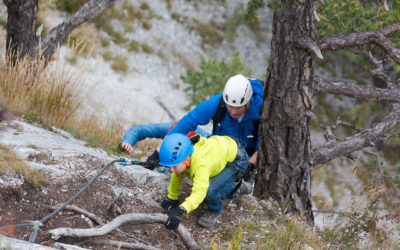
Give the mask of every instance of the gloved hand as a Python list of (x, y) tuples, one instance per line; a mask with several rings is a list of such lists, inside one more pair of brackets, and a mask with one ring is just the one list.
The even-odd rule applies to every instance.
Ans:
[(152, 155), (150, 155), (146, 161), (146, 165), (145, 168), (152, 170), (154, 170), (159, 164), (159, 154), (157, 150), (155, 150)]
[(254, 182), (255, 174), (255, 168), (254, 164), (250, 163), (249, 163), (246, 171), (243, 175), (243, 180), (247, 182), (253, 183)]
[(161, 206), (164, 209), (164, 213), (167, 213), (168, 211), (173, 209), (179, 205), (179, 201), (177, 200), (172, 200), (167, 197), (162, 201)]
[(164, 224), (166, 228), (170, 230), (174, 230), (178, 228), (184, 213), (187, 211), (183, 208), (179, 207), (175, 207), (174, 209), (169, 212), (169, 216), (167, 220)]

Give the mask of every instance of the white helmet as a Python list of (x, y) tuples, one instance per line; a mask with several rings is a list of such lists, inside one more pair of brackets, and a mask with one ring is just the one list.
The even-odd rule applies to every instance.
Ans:
[(236, 106), (234, 107), (242, 106), (248, 103), (252, 96), (253, 92), (252, 87), (249, 80), (247, 78), (240, 74), (237, 75), (232, 77), (227, 81), (223, 93), (223, 99), (225, 103), (231, 106)]

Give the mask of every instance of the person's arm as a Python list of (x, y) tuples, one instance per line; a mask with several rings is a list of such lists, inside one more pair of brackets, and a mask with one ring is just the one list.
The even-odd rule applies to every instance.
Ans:
[(168, 123), (148, 124), (136, 125), (129, 129), (124, 136), (120, 143), (120, 147), (127, 153), (131, 153), (133, 148), (132, 148), (138, 141), (143, 140), (146, 138), (158, 138), (163, 139), (166, 135), (170, 126), (175, 122), (166, 122)]
[(196, 130), (198, 125), (207, 125), (216, 113), (218, 106), (220, 100), (222, 96), (222, 93), (212, 97), (196, 106), (196, 107), (182, 118), (178, 122), (169, 132), (168, 134), (177, 133), (186, 134), (190, 131)]
[(193, 184), (192, 191), (189, 197), (186, 198), (184, 202), (179, 205), (181, 207), (185, 209), (186, 210), (186, 214), (188, 214), (195, 209), (202, 203), (206, 196), (209, 185), (209, 181), (210, 177), (209, 175), (209, 171), (207, 167), (203, 167), (205, 168), (199, 169), (197, 170), (193, 179)]
[(172, 200), (178, 200), (180, 194), (183, 177), (184, 174), (182, 173), (177, 176), (175, 173), (172, 173), (170, 183), (168, 189), (168, 198)]
[(257, 151), (249, 158), (249, 162), (255, 166), (256, 164), (258, 153), (258, 151)]

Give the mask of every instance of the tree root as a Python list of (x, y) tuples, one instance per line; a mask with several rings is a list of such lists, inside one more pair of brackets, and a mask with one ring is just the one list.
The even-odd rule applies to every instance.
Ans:
[[(62, 210), (71, 211), (77, 213), (82, 214), (90, 219), (99, 225), (103, 227), (104, 223), (102, 219), (94, 214), (89, 212), (86, 210), (73, 205), (68, 205)], [(118, 228), (116, 230), (118, 233), (119, 234), (132, 239), (137, 242), (139, 242), (145, 245), (151, 245), (150, 243), (140, 239), (132, 235), (130, 235)], [(51, 206), (45, 205), (46, 208), (53, 210), (57, 209), (60, 206)]]
[[(52, 239), (57, 240), (62, 236), (77, 237), (86, 237), (101, 236), (106, 234), (120, 226), (128, 222), (136, 224), (151, 223), (164, 223), (167, 219), (167, 215), (158, 213), (147, 214), (139, 213), (129, 213), (117, 217), (109, 223), (106, 224), (98, 228), (79, 229), (67, 228), (61, 228), (53, 229), (48, 232), (52, 234)], [(188, 230), (187, 230), (181, 223), (176, 231), (181, 237), (186, 246), (190, 249), (199, 249), (199, 247), (193, 238)]]

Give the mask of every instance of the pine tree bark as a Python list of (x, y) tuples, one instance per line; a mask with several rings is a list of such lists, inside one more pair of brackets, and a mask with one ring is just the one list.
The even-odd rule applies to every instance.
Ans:
[(308, 114), (313, 107), (313, 91), (314, 60), (311, 48), (315, 39), (315, 33), (312, 16), (312, 10), (315, 3), (313, 0), (281, 0), (282, 8), (274, 12), (270, 59), (264, 90), (264, 100), (260, 126), (260, 150), (257, 167), (258, 171), (254, 193), (257, 197), (266, 198), (271, 197), (279, 202), (283, 207), (285, 212), (298, 212), (312, 225), (314, 220), (312, 211), (311, 194), (311, 171), (313, 166), (311, 161), (310, 118)]
[(14, 63), (18, 57), (21, 58), (28, 54), (32, 54), (38, 43), (38, 39), (35, 33), (36, 23), (36, 17), (38, 9), (38, 0), (4, 0), (4, 2), (7, 7), (8, 14), (7, 23), (7, 42), (6, 47), (7, 51), (11, 53), (11, 59)]

